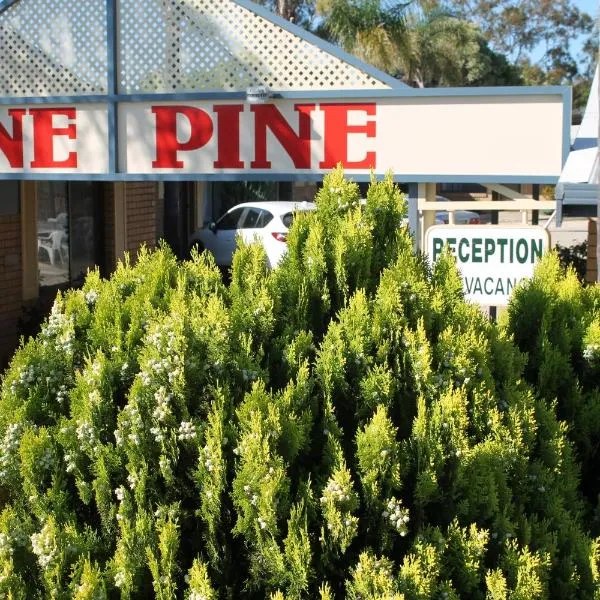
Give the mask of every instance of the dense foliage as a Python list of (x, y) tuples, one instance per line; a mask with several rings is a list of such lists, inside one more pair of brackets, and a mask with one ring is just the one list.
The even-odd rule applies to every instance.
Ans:
[(179, 264), (168, 248), (140, 254), (135, 265), (122, 264), (108, 281), (90, 272), (83, 288), (59, 296), (41, 334), (23, 344), (3, 377), (0, 404), (0, 595), (9, 598), (185, 598), (192, 600), (252, 598), (278, 600), (306, 598), (368, 600), (600, 598), (600, 557), (597, 458), (600, 429), (600, 288), (583, 288), (573, 273), (563, 273), (554, 254), (545, 258), (532, 281), (519, 287), (500, 327), (463, 299), (460, 279), (450, 256), (445, 255), (432, 267), (413, 251), (412, 239), (400, 225), (405, 209), (403, 198), (390, 180), (371, 184), (365, 206), (359, 202), (358, 189), (337, 170), (328, 177), (317, 198), (318, 211), (297, 216), (288, 236), (289, 252), (279, 269), (268, 272), (260, 245), (242, 246), (236, 253), (228, 287), (207, 254)]

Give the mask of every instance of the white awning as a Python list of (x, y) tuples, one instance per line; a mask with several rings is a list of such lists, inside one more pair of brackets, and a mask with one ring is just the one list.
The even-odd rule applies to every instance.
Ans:
[(599, 190), (599, 157), (598, 146), (599, 124), (599, 96), (598, 92), (599, 80), (599, 72), (597, 67), (582, 122), (578, 130), (556, 188), (555, 196), (559, 203), (565, 205), (595, 206), (598, 202)]

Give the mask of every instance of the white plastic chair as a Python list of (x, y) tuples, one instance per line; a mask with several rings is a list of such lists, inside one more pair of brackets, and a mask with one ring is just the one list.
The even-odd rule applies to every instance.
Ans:
[(57, 253), (59, 258), (60, 264), (64, 264), (67, 251), (68, 253), (67, 236), (66, 231), (60, 230), (53, 230), (45, 237), (38, 237), (38, 249), (43, 249), (48, 255), (50, 264), (54, 266)]

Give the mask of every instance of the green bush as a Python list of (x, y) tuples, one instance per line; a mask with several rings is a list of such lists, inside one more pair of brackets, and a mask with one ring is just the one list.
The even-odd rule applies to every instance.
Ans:
[(600, 437), (600, 293), (596, 285), (583, 289), (572, 273), (563, 273), (554, 254), (544, 258), (533, 279), (517, 288), (504, 323), (498, 327), (465, 300), (452, 256), (446, 254), (432, 267), (413, 251), (413, 241), (401, 224), (407, 208), (391, 177), (372, 183), (364, 206), (357, 189), (338, 169), (326, 178), (314, 213), (298, 215), (289, 233), (287, 254), (279, 268), (268, 272), (262, 247), (240, 243), (227, 286), (208, 254), (180, 263), (167, 247), (141, 253), (134, 266), (125, 261), (107, 281), (90, 272), (83, 288), (59, 296), (38, 337), (23, 342), (2, 379), (0, 402), (0, 595), (9, 598), (184, 598), (191, 600), (254, 598), (276, 600), (349, 598), (367, 600), (599, 598), (598, 480), (595, 468)]

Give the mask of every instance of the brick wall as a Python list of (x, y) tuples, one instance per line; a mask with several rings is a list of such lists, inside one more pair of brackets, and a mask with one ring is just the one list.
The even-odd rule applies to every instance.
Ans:
[(598, 268), (597, 245), (597, 219), (590, 219), (588, 222), (588, 251), (586, 271), (586, 281), (591, 282), (596, 282), (598, 279)]
[(145, 243), (148, 247), (152, 248), (156, 246), (157, 236), (157, 220), (156, 216), (158, 192), (158, 185), (154, 182), (128, 182), (125, 187), (127, 214), (127, 248), (133, 259), (141, 245)]
[(0, 367), (5, 367), (17, 344), (18, 338), (17, 326), (22, 313), (22, 284), (21, 261), (21, 218), (19, 214), (9, 216), (0, 216), (0, 350)]

